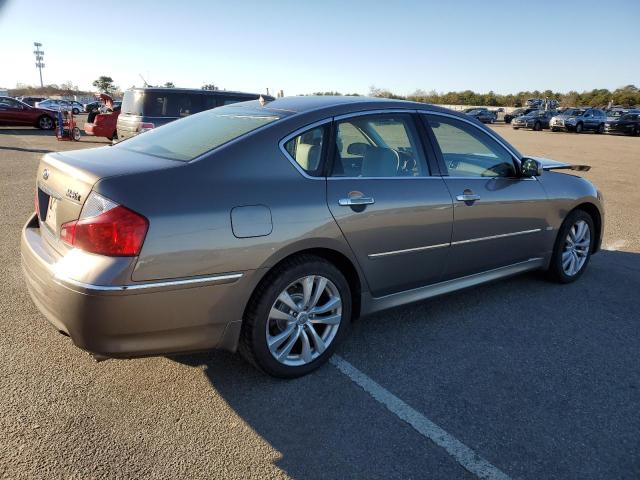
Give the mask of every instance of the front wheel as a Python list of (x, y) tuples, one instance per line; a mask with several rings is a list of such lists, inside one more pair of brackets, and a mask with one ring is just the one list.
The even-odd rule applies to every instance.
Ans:
[(542, 126), (540, 122), (536, 122), (533, 129), (534, 131), (538, 131), (542, 130)]
[(268, 274), (256, 289), (248, 305), (242, 327), (239, 350), (246, 359), (263, 371), (273, 376), (284, 378), (294, 378), (307, 374), (324, 364), (333, 353), (336, 345), (349, 329), (351, 313), (351, 290), (344, 276), (334, 265), (319, 257), (311, 255), (304, 255), (287, 260)]
[(596, 131), (597, 134), (600, 134), (604, 133), (604, 124), (599, 124), (599, 125)]
[(594, 226), (592, 217), (582, 210), (574, 210), (565, 220), (560, 228), (555, 244), (549, 269), (549, 273), (553, 279), (561, 283), (569, 283), (578, 279), (584, 272), (590, 260), (594, 238)]
[(578, 123), (575, 128), (575, 133), (579, 134), (582, 133), (583, 129), (583, 125), (582, 123)]
[(80, 112), (81, 111), (77, 108), (73, 108), (72, 111), (72, 112), (74, 115), (78, 115)]
[(42, 115), (38, 120), (38, 125), (37, 123), (38, 128), (45, 130), (50, 130), (54, 128), (54, 122), (52, 118), (46, 115)]
[(557, 132), (560, 130), (556, 128), (554, 128), (552, 126), (551, 131), (553, 132)]
[(72, 137), (74, 141), (79, 141), (81, 138), (81, 133), (79, 128), (78, 127), (74, 127), (72, 130)]

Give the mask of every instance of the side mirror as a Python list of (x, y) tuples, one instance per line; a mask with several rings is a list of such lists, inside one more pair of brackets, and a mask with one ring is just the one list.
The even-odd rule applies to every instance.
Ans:
[(538, 176), (542, 175), (543, 171), (543, 167), (541, 163), (534, 159), (524, 157), (521, 162), (521, 173), (522, 177), (529, 177)]

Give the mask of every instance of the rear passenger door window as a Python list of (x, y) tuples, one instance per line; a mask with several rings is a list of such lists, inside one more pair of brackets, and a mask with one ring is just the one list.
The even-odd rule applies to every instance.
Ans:
[(309, 176), (316, 177), (323, 176), (323, 164), (322, 160), (324, 151), (327, 145), (329, 123), (306, 131), (292, 138), (285, 142), (284, 148), (295, 166)]
[(419, 177), (428, 175), (428, 168), (411, 114), (399, 114), (389, 114), (358, 116), (338, 121), (336, 125), (336, 145), (331, 174), (334, 177), (389, 178), (398, 177)]

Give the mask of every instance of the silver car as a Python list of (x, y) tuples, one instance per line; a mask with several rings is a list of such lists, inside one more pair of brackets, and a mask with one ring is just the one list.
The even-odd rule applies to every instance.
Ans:
[(462, 114), (424, 104), (358, 97), (294, 97), (275, 100), (245, 102), (198, 113), (109, 147), (44, 155), (37, 170), (36, 211), (23, 228), (21, 249), (24, 274), (33, 300), (54, 327), (98, 358), (143, 356), (220, 348), (240, 352), (259, 368), (274, 376), (294, 377), (306, 374), (326, 362), (356, 317), (539, 268), (561, 283), (573, 282), (584, 273), (591, 255), (600, 249), (604, 220), (601, 195), (590, 182), (571, 173), (587, 167), (525, 157), (493, 131)]

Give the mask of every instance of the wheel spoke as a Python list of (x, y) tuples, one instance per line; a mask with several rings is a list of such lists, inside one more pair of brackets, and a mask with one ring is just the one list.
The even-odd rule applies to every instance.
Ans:
[(316, 350), (320, 355), (325, 351), (326, 347), (325, 343), (322, 339), (317, 333), (315, 329), (312, 324), (306, 324), (306, 330), (313, 341)]
[(302, 305), (306, 308), (309, 304), (311, 298), (313, 287), (315, 280), (315, 276), (307, 276), (302, 280), (303, 292), (303, 298)]
[(576, 240), (576, 232), (577, 226), (575, 225), (573, 225), (570, 230), (569, 233), (569, 239), (572, 241), (570, 242), (575, 242)]
[(272, 308), (269, 314), (269, 318), (280, 320), (284, 320), (288, 322), (294, 322), (295, 320), (296, 319), (287, 313), (282, 311), (275, 307), (272, 307)]
[(341, 306), (341, 301), (339, 297), (332, 297), (328, 302), (321, 306), (317, 306), (313, 308), (308, 312), (311, 314), (319, 314), (326, 313)]
[(301, 355), (304, 361), (308, 363), (312, 361), (312, 353), (309, 339), (304, 329), (301, 329), (300, 334), (302, 345)]
[(317, 281), (314, 294), (310, 302), (309, 307), (315, 307), (325, 289), (327, 283), (327, 279), (323, 277), (316, 277)]
[(562, 265), (564, 270), (567, 271), (568, 268), (572, 257), (571, 252), (567, 251), (562, 254)]
[(290, 352), (300, 336), (301, 328), (296, 326), (293, 334), (289, 338), (283, 349), (277, 354), (278, 359), (281, 360), (287, 357)]
[(295, 324), (291, 324), (283, 331), (277, 335), (272, 337), (268, 339), (268, 345), (270, 349), (274, 350), (276, 349), (289, 338), (290, 338), (294, 331), (297, 327)]
[(310, 319), (311, 323), (316, 324), (336, 325), (340, 324), (342, 316), (341, 314), (337, 314), (335, 315), (323, 317), (317, 317)]
[(278, 300), (279, 300), (290, 308), (296, 312), (300, 312), (301, 309), (291, 297), (287, 291), (285, 290), (278, 296)]

